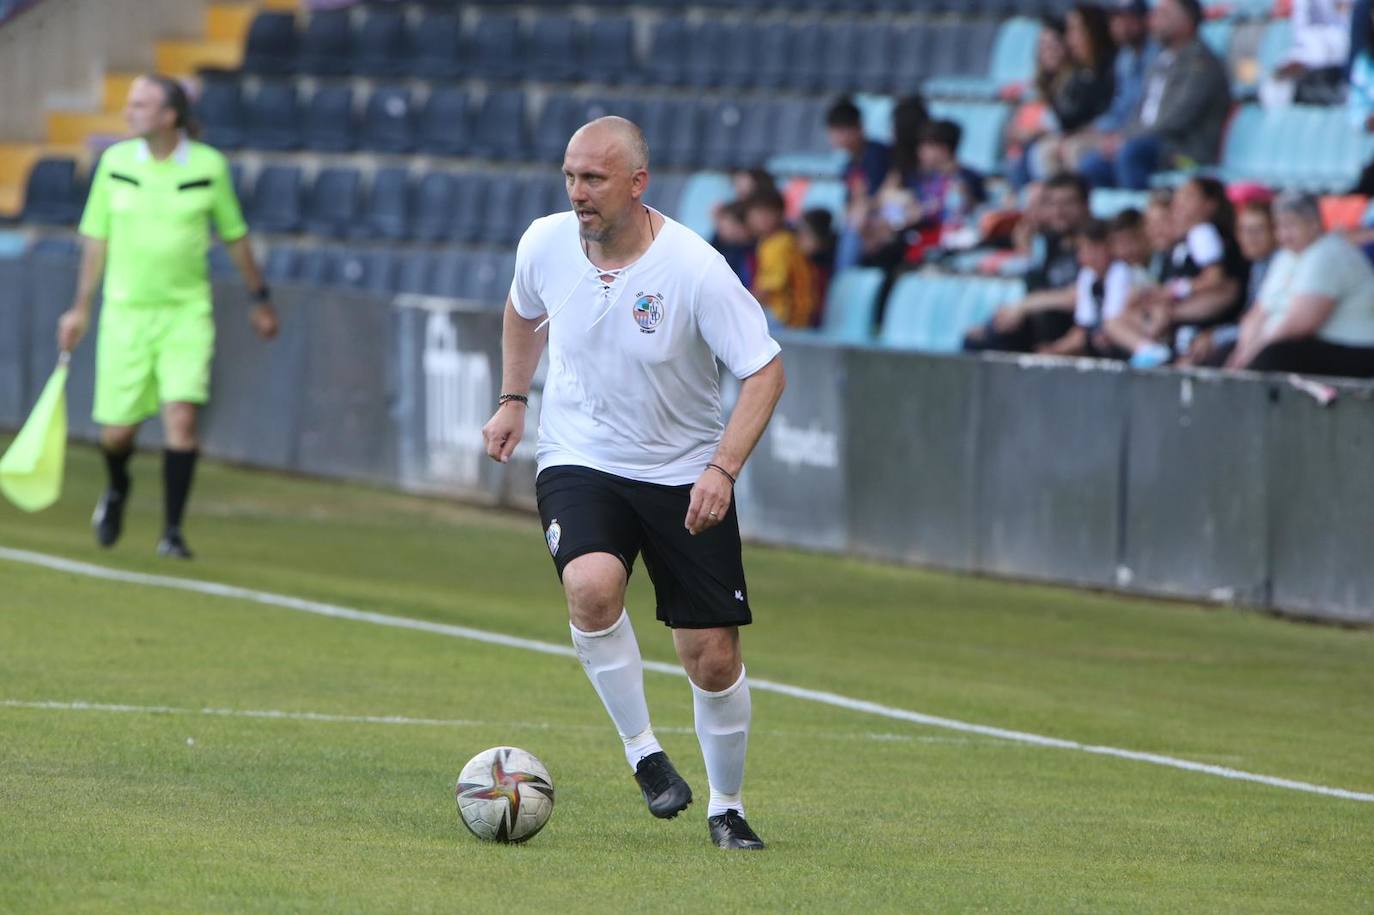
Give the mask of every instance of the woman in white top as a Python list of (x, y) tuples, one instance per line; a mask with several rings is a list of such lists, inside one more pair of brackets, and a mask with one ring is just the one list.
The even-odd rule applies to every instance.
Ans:
[(1374, 376), (1374, 268), (1361, 250), (1336, 233), (1325, 233), (1317, 200), (1309, 194), (1292, 192), (1281, 195), (1275, 204), (1278, 237), (1283, 249), (1275, 258), (1261, 288), (1256, 307), (1251, 309), (1242, 324), (1240, 341), (1227, 366), (1258, 371), (1295, 372), (1365, 378)]

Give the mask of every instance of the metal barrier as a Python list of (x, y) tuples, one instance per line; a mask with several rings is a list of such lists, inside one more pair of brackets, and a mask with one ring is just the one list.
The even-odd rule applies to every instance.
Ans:
[[(1280, 378), (1239, 377), (1207, 372), (1133, 372), (1117, 364), (1027, 358), (966, 358), (830, 345), (808, 336), (783, 336), (788, 388), (736, 491), (744, 530), (753, 540), (979, 573), (1242, 604), (1343, 621), (1374, 623), (1374, 475), (1368, 471), (1374, 447), (1374, 385), (1347, 383), (1329, 407)], [(339, 290), (279, 287), (283, 334), (268, 345), (252, 336), (242, 291), (219, 287), (217, 354), (204, 430), (206, 453), (247, 464), (374, 482), (527, 510), (533, 507), (534, 446), (543, 367), (536, 377), (525, 440), (508, 466), (486, 460), (480, 434), (500, 386), (500, 313), (413, 295), (390, 300)], [(75, 263), (32, 259), (0, 263), (0, 425), (17, 426), (52, 366), (54, 324), (74, 291)], [(93, 339), (74, 358), (68, 396), (74, 436), (90, 439)], [(159, 441), (155, 422), (143, 443)]]

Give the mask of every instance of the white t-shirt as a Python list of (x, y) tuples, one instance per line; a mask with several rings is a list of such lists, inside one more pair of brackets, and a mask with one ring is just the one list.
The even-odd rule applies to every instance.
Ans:
[(1320, 340), (1347, 346), (1374, 347), (1374, 269), (1361, 250), (1338, 234), (1328, 234), (1319, 238), (1300, 253), (1285, 250), (1276, 256), (1261, 288), (1260, 303), (1266, 314), (1266, 328), (1271, 330), (1280, 323), (1296, 295), (1319, 295), (1334, 300), (1335, 307), (1315, 336)]
[(695, 483), (718, 446), (723, 431), (717, 358), (741, 380), (761, 370), (781, 351), (769, 334), (764, 312), (717, 251), (689, 229), (667, 218), (647, 251), (608, 285), (585, 255), (575, 214), (569, 211), (535, 220), (519, 241), (511, 300), (516, 312), (528, 320), (549, 319), (549, 369), (542, 398), (537, 455), (538, 470), (561, 465), (584, 466), (633, 480), (669, 485)]
[(1098, 281), (1097, 272), (1089, 268), (1081, 268), (1077, 283), (1077, 295), (1075, 311), (1075, 323), (1082, 327), (1092, 329), (1118, 316), (1124, 311), (1131, 292), (1137, 286), (1148, 285), (1152, 282), (1145, 268), (1134, 267), (1123, 261), (1114, 261), (1109, 267), (1103, 282), (1103, 293), (1100, 304), (1093, 294), (1093, 288)]
[[(1225, 255), (1225, 244), (1218, 230), (1213, 224), (1204, 222), (1194, 226), (1189, 230), (1184, 239), (1175, 246), (1172, 253), (1173, 262), (1176, 268), (1182, 268), (1189, 260), (1198, 272), (1222, 261)], [(1177, 277), (1168, 283), (1169, 291), (1177, 298), (1184, 298), (1191, 294), (1194, 275), (1190, 274)]]

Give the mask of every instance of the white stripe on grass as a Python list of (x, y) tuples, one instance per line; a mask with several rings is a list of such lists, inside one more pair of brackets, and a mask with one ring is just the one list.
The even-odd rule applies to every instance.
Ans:
[[(572, 647), (467, 627), (372, 612), (337, 605), (206, 581), (125, 571), (34, 552), (0, 547), (0, 559), (98, 579), (177, 590), (246, 601), (329, 617), (419, 631), (558, 656), (575, 657)], [(1315, 784), (1156, 754), (1091, 744), (925, 714), (832, 693), (750, 677), (751, 689), (910, 723), (1044, 747), (1076, 751), (1117, 758), (1262, 785), (1361, 802), (1374, 802), (1374, 794)], [(645, 660), (644, 669), (675, 676), (686, 676), (679, 666)]]
[[(198, 716), (375, 725), (390, 725), (456, 728), (493, 727), (524, 730), (606, 732), (608, 725), (524, 721), (518, 720), (487, 721), (468, 719), (445, 719), (391, 715), (358, 715), (284, 710), (240, 709), (207, 707), (201, 708), (74, 701), (0, 699), (0, 708), (31, 710), (186, 716)], [(829, 730), (756, 730), (752, 733), (757, 737), (823, 739), (845, 741), (903, 742), (965, 745), (974, 742), (968, 738), (924, 736), (873, 732), (845, 732)], [(692, 727), (655, 727), (656, 732), (688, 735), (696, 733)]]

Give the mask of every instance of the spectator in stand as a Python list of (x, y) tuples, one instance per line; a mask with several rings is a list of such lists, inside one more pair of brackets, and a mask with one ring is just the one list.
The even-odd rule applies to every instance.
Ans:
[(737, 169), (731, 175), (731, 182), (735, 201), (740, 202), (746, 201), (763, 192), (778, 192), (775, 179), (769, 171), (760, 167), (744, 169)]
[(1275, 201), (1276, 230), (1283, 250), (1276, 256), (1260, 290), (1257, 303), (1242, 323), (1239, 341), (1226, 366), (1257, 371), (1292, 372), (1365, 378), (1374, 377), (1374, 269), (1361, 251), (1338, 233), (1325, 233), (1317, 200), (1308, 194), (1288, 192)]
[(1042, 137), (1035, 145), (1030, 170), (1033, 178), (1043, 178), (1072, 168), (1077, 159), (1076, 144), (1084, 135), (1091, 135), (1091, 124), (1110, 107), (1114, 92), (1114, 65), (1116, 50), (1105, 9), (1095, 4), (1079, 4), (1070, 11), (1066, 19), (1065, 39), (1068, 55), (1068, 76), (1062, 79), (1054, 93), (1046, 99), (1058, 125), (1058, 130)]
[[(798, 244), (812, 266), (817, 302), (824, 303), (827, 290), (835, 268), (836, 236), (833, 229), (833, 215), (828, 209), (814, 208), (803, 213), (797, 229)], [(812, 325), (818, 326), (822, 316), (819, 309), (813, 314)]]
[(1090, 219), (1080, 228), (1076, 238), (1076, 251), (1080, 268), (1077, 280), (1074, 325), (1061, 339), (1037, 348), (1042, 354), (1120, 358), (1121, 354), (1112, 347), (1102, 332), (1103, 324), (1123, 311), (1133, 289), (1150, 282), (1150, 278), (1143, 265), (1147, 250), (1140, 211), (1126, 208), (1110, 221)]
[[(1063, 20), (1053, 17), (1043, 17), (1035, 51), (1035, 71), (1032, 81), (1037, 99), (1050, 109), (1052, 100), (1073, 75), (1073, 67), (1070, 59)], [(1032, 128), (1022, 132), (1014, 124), (1007, 138), (1009, 144), (1021, 150), (1011, 169), (1010, 179), (1015, 187), (1020, 188), (1038, 176), (1031, 174), (1036, 155), (1035, 147), (1046, 132), (1044, 122), (1053, 119), (1047, 116)]]
[(1173, 190), (1162, 187), (1150, 193), (1144, 216), (1144, 231), (1149, 244), (1150, 253), (1147, 265), (1148, 271), (1156, 284), (1162, 284), (1167, 280), (1172, 251), (1181, 237), (1176, 231), (1172, 212)]
[[(1278, 250), (1278, 245), (1271, 205), (1268, 200), (1254, 199), (1244, 204), (1237, 214), (1237, 240), (1242, 254), (1250, 264), (1244, 295), (1244, 308), (1247, 315), (1257, 299), (1265, 277)], [(1228, 323), (1198, 332), (1184, 357), (1178, 361), (1188, 365), (1218, 367), (1224, 364), (1233, 350), (1239, 337), (1239, 324)]]
[(1261, 89), (1261, 98), (1281, 102), (1294, 101), (1298, 103), (1323, 105), (1338, 104), (1342, 99), (1351, 46), (1352, 0), (1293, 0), (1291, 15), (1292, 42), (1285, 58)]
[(1162, 283), (1139, 291), (1133, 296), (1125, 312), (1105, 324), (1106, 334), (1113, 344), (1131, 354), (1131, 363), (1139, 367), (1153, 367), (1170, 361), (1176, 353), (1186, 352), (1198, 330), (1236, 321), (1243, 307), (1243, 295), (1248, 266), (1235, 240), (1235, 216), (1223, 184), (1213, 178), (1195, 177), (1182, 184), (1172, 200), (1172, 217), (1179, 240), (1162, 269)]
[(1108, 109), (1095, 121), (1094, 128), (1098, 134), (1118, 134), (1127, 128), (1143, 97), (1146, 76), (1159, 50), (1158, 44), (1150, 37), (1147, 25), (1149, 8), (1145, 0), (1114, 0), (1109, 20), (1111, 37), (1117, 49), (1114, 65), (1114, 93)]
[(1367, 131), (1374, 130), (1374, 0), (1356, 0), (1350, 27), (1349, 87), (1347, 94), (1347, 109), (1350, 114), (1352, 123), (1358, 130)]
[(747, 224), (747, 211), (744, 201), (736, 200), (718, 207), (714, 214), (715, 233), (711, 241), (712, 246), (721, 253), (731, 268), (747, 288), (750, 282), (755, 244)]
[(796, 234), (785, 224), (785, 200), (776, 192), (761, 191), (746, 203), (748, 225), (751, 233), (757, 240), (754, 275), (751, 290), (774, 323), (791, 328), (806, 328), (811, 326), (818, 307), (817, 289), (812, 265), (800, 247)]
[(1203, 14), (1198, 0), (1160, 0), (1151, 13), (1151, 31), (1162, 46), (1147, 75), (1144, 96), (1130, 124), (1123, 133), (1103, 135), (1093, 150), (1079, 158), (1080, 169), (1098, 186), (1115, 186), (1136, 189), (1148, 188), (1150, 176), (1160, 169), (1186, 168), (1215, 163), (1223, 128), (1230, 111), (1230, 92), (1225, 66), (1197, 35)]
[(1077, 297), (1076, 281), (1079, 267), (1074, 246), (1074, 236), (1090, 217), (1087, 184), (1080, 176), (1064, 173), (1044, 183), (1042, 228), (1033, 240), (1030, 268), (1025, 276), (1028, 294), (1023, 300), (999, 310), (988, 323), (970, 331), (964, 341), (965, 349), (971, 351), (989, 350), (1031, 352), (1042, 344), (1060, 339), (1072, 326)]
[(859, 260), (862, 248), (862, 229), (871, 211), (872, 200), (891, 168), (891, 149), (885, 144), (866, 138), (859, 109), (849, 97), (841, 97), (832, 104), (826, 115), (826, 129), (831, 146), (847, 155), (839, 176), (845, 185), (846, 201), (846, 224), (840, 234), (837, 251), (837, 269), (843, 269), (855, 265)]

